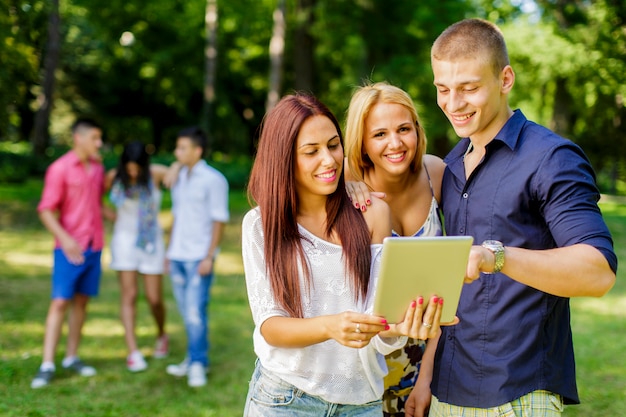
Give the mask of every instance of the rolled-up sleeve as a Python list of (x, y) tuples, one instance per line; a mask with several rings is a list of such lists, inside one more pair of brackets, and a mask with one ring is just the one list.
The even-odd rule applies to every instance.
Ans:
[(211, 217), (213, 221), (223, 222), (225, 223), (229, 221), (230, 216), (228, 206), (228, 197), (229, 187), (226, 178), (221, 175), (216, 175), (210, 186), (208, 192), (210, 204), (209, 207)]
[(37, 207), (37, 211), (40, 212), (44, 210), (49, 210), (54, 211), (59, 210), (62, 200), (63, 202), (64, 188), (64, 179), (60, 168), (58, 164), (53, 164), (47, 169), (44, 180), (44, 185), (40, 201)]
[(613, 241), (597, 203), (600, 196), (596, 186), (594, 172), (588, 160), (581, 149), (573, 143), (566, 143), (552, 149), (544, 158), (535, 177), (536, 184), (535, 188), (539, 194), (537, 197), (546, 222), (557, 246), (562, 247), (577, 244), (587, 244), (596, 248), (604, 255), (613, 271), (617, 271), (617, 258), (614, 252)]

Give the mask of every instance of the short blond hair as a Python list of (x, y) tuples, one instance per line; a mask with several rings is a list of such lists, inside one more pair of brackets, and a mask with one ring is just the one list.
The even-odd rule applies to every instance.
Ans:
[(363, 182), (365, 171), (373, 167), (373, 163), (363, 152), (363, 140), (365, 132), (365, 122), (373, 106), (379, 103), (385, 103), (398, 104), (406, 108), (410, 113), (416, 128), (418, 142), (417, 149), (411, 168), (411, 172), (419, 172), (422, 165), (422, 158), (426, 151), (427, 141), (426, 135), (411, 97), (403, 90), (384, 81), (372, 84), (367, 84), (357, 89), (352, 96), (347, 113), (344, 141), (346, 157), (348, 162), (348, 169), (355, 180)]
[(457, 61), (461, 59), (474, 59), (483, 57), (489, 60), (495, 74), (499, 75), (503, 68), (510, 64), (507, 48), (502, 31), (494, 24), (484, 19), (473, 18), (460, 21), (450, 26), (439, 35), (433, 44), (431, 51), (431, 59), (442, 61)]

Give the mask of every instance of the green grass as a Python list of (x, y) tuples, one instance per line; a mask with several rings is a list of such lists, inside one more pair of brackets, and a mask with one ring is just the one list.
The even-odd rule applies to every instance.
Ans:
[(626, 408), (626, 360), (624, 354), (626, 350), (626, 275), (626, 204), (623, 199), (609, 199), (601, 205), (604, 216), (613, 236), (615, 249), (619, 262), (616, 284), (608, 294), (601, 298), (580, 298), (572, 299), (572, 327), (577, 367), (577, 378), (581, 405), (567, 407), (564, 416), (580, 417), (621, 416)]
[[(171, 357), (164, 360), (149, 360), (150, 368), (141, 374), (131, 374), (125, 370), (123, 332), (119, 319), (119, 292), (115, 274), (105, 267), (99, 297), (91, 302), (80, 352), (82, 357), (99, 369), (96, 377), (85, 379), (60, 371), (53, 384), (41, 390), (31, 390), (29, 384), (40, 363), (45, 318), (49, 297), (52, 238), (41, 226), (35, 213), (41, 189), (41, 180), (30, 180), (23, 184), (0, 186), (0, 416), (196, 416), (241, 416), (254, 360), (251, 337), (253, 326), (247, 302), (240, 251), (240, 220), (248, 205), (241, 190), (232, 190), (230, 203), (232, 218), (227, 228), (222, 254), (217, 263), (210, 312), (211, 356), (213, 364), (207, 387), (196, 389), (187, 388), (186, 381), (165, 375), (165, 365), (182, 360), (185, 346), (184, 330), (172, 296), (169, 280), (165, 279), (165, 294), (168, 311), (167, 325), (171, 338)], [(623, 353), (626, 349), (626, 280), (622, 267), (614, 288), (604, 298), (581, 298), (572, 300), (572, 324), (577, 362), (578, 382), (582, 405), (566, 407), (565, 416), (585, 417), (618, 416), (626, 409), (626, 361)], [(626, 261), (626, 202), (607, 201), (602, 203), (603, 212), (614, 237), (616, 250), (623, 266)], [(150, 355), (155, 331), (146, 303), (139, 300), (137, 334), (144, 354)], [(65, 339), (61, 340), (57, 357), (57, 365), (63, 357)], [(105, 266), (109, 255), (106, 249), (102, 258)], [(167, 227), (168, 214), (165, 210), (162, 219)]]
[[(145, 300), (139, 300), (137, 327), (139, 343), (150, 364), (146, 372), (131, 375), (125, 368), (125, 347), (122, 327), (119, 320), (119, 290), (115, 273), (106, 267), (110, 255), (107, 248), (103, 253), (104, 269), (99, 296), (91, 301), (80, 350), (81, 357), (99, 370), (94, 378), (81, 378), (59, 369), (53, 383), (44, 389), (31, 390), (29, 384), (40, 363), (45, 317), (49, 302), (52, 237), (41, 226), (36, 215), (36, 207), (41, 191), (41, 181), (34, 180), (18, 185), (0, 185), (0, 302), (0, 416), (189, 416), (238, 416), (242, 414), (248, 380), (255, 364), (251, 338), (253, 325), (247, 302), (240, 250), (240, 224), (242, 215), (248, 207), (245, 196), (240, 190), (231, 190), (230, 199), (232, 218), (226, 230), (222, 255), (216, 263), (216, 274), (209, 313), (212, 369), (206, 387), (199, 389), (188, 388), (185, 379), (178, 379), (165, 374), (165, 365), (183, 360), (185, 352), (184, 330), (172, 294), (169, 279), (164, 279), (167, 313), (167, 329), (170, 334), (171, 353), (168, 359), (154, 360), (149, 358), (155, 338), (155, 329)], [(64, 336), (59, 346), (56, 360), (58, 369), (65, 349)], [(168, 221), (167, 212), (163, 220)]]

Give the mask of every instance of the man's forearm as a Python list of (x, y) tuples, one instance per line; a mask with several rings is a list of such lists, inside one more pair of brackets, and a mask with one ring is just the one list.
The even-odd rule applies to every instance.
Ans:
[(213, 222), (212, 238), (208, 252), (206, 256), (208, 258), (214, 258), (216, 254), (216, 251), (220, 244), (222, 239), (225, 227), (225, 223), (221, 222)]

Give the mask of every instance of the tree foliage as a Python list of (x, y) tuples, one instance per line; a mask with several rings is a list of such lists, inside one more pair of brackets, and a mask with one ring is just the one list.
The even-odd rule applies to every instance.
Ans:
[(0, 0), (0, 67), (0, 84), (2, 92), (0, 96), (0, 139), (15, 139), (27, 137), (33, 124), (34, 114), (31, 108), (31, 104), (35, 97), (35, 93), (39, 86), (39, 70), (41, 58), (42, 46), (45, 42), (46, 25), (48, 12), (45, 1), (36, 1), (25, 3), (15, 0)]
[[(623, 137), (626, 53), (625, 4), (612, 0), (585, 1), (543, 0), (442, 0), (435, 2), (371, 0), (279, 0), (285, 4), (284, 54), (279, 82), (270, 79), (270, 43), (277, 0), (210, 1), (220, 6), (213, 41), (217, 51), (212, 81), (214, 101), (207, 107), (205, 94), (207, 35), (205, 19), (208, 0), (61, 0), (60, 5), (62, 28), (61, 60), (57, 76), (51, 131), (56, 143), (63, 139), (75, 114), (94, 116), (103, 123), (108, 142), (118, 145), (134, 137), (154, 144), (158, 150), (171, 151), (177, 130), (190, 124), (210, 125), (211, 146), (222, 155), (253, 154), (256, 133), (263, 116), (270, 86), (280, 85), (279, 95), (302, 89), (315, 93), (342, 119), (353, 89), (367, 80), (388, 81), (406, 89), (414, 99), (428, 131), (429, 151), (443, 156), (457, 139), (436, 104), (429, 55), (432, 41), (446, 26), (465, 17), (482, 17), (498, 23), (505, 33), (517, 79), (511, 98), (530, 118), (549, 126), (582, 145), (599, 169), (610, 169), (616, 177), (626, 155)], [(0, 0), (4, 13), (0, 13), (0, 61), (0, 80), (3, 90), (0, 101), (0, 140), (27, 140), (32, 136), (33, 116), (42, 85), (49, 3), (41, 0)]]
[(531, 110), (533, 119), (545, 124), (581, 145), (598, 171), (608, 171), (612, 177), (610, 186), (615, 192), (617, 171), (624, 165), (626, 153), (626, 143), (623, 136), (626, 112), (623, 99), (626, 95), (626, 84), (623, 79), (626, 72), (626, 5), (622, 2), (602, 1), (546, 1), (539, 1), (543, 19), (536, 22), (520, 19), (504, 26), (512, 57), (518, 70), (518, 80), (515, 95), (516, 101)]

